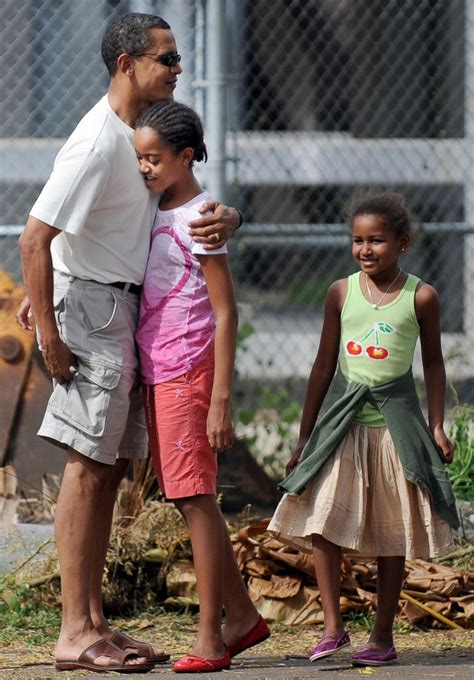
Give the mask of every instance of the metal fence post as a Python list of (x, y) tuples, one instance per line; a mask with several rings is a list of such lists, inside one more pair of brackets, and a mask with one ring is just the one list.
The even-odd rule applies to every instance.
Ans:
[[(159, 14), (169, 23), (176, 41), (178, 52), (182, 53), (182, 62), (183, 70), (178, 79), (178, 84), (174, 96), (176, 100), (184, 103), (192, 107), (194, 106), (194, 90), (192, 84), (195, 76), (194, 71), (194, 54), (195, 26), (194, 3), (190, 3), (185, 0), (164, 0), (160, 5), (160, 10)], [(156, 13), (156, 7), (152, 12)]]
[[(468, 0), (465, 4), (465, 31), (465, 114), (464, 118), (465, 138), (474, 153), (474, 3)], [(465, 236), (464, 271), (464, 330), (467, 337), (467, 345), (474, 335), (474, 235), (470, 234)], [(464, 185), (464, 218), (466, 223), (474, 226), (474, 162), (471, 156), (471, 161), (468, 180)]]
[(226, 70), (225, 58), (226, 52), (225, 46), (226, 28), (226, 0), (208, 0), (207, 5), (206, 36), (206, 106), (205, 113), (206, 141), (209, 157), (206, 173), (206, 187), (214, 198), (226, 202), (226, 174), (225, 170), (226, 160)]

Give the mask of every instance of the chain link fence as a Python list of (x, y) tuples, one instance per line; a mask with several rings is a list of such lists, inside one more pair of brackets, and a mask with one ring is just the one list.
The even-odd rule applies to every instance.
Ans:
[[(169, 1), (82, 0), (72, 3), (65, 0), (4, 0), (0, 9), (0, 29), (6, 66), (0, 76), (1, 190), (0, 265), (19, 280), (20, 272), (16, 243), (18, 232), (51, 168), (55, 153), (80, 118), (107, 89), (106, 72), (100, 57), (100, 39), (106, 25), (116, 15), (130, 11), (157, 12), (171, 23), (183, 60), (183, 72), (175, 96), (195, 107), (204, 117), (208, 136), (220, 125), (224, 127), (223, 149), (213, 144), (211, 158), (223, 153), (221, 167), (226, 192), (218, 197), (243, 209), (247, 223), (232, 240), (231, 249), (243, 333), (247, 335), (239, 350), (238, 367), (243, 397), (248, 400), (265, 385), (286, 384), (290, 398), (300, 398), (318, 345), (325, 291), (334, 279), (355, 271), (343, 213), (353, 191), (362, 187), (383, 187), (401, 191), (422, 227), (412, 250), (404, 257), (403, 266), (435, 286), (441, 296), (443, 339), (449, 376), (461, 400), (474, 400), (472, 341), (474, 330), (474, 0), (177, 0)], [(225, 97), (217, 111), (210, 93), (217, 82), (210, 53), (221, 44), (218, 60), (223, 69)], [(218, 186), (207, 168), (200, 174), (211, 190)]]

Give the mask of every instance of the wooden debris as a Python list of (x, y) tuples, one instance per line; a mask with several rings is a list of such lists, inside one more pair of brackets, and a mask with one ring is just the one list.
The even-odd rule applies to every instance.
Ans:
[[(420, 602), (410, 595), (403, 591), (401, 593), (401, 599), (406, 600), (416, 608), (420, 609), (442, 623), (443, 623), (455, 629), (464, 630), (463, 627), (452, 621), (440, 613), (440, 612), (444, 610), (451, 611), (451, 602), (447, 605), (442, 602), (434, 602), (430, 603), (431, 606)], [(407, 615), (411, 622), (415, 622), (416, 615), (410, 617), (407, 613), (407, 606), (405, 609), (405, 615)]]
[[(124, 602), (157, 603), (182, 607), (196, 607), (198, 601), (189, 535), (180, 515), (171, 503), (148, 501), (135, 517), (123, 512), (127, 504), (117, 514), (107, 558), (104, 591), (109, 611), (123, 610)], [(312, 557), (281, 543), (266, 531), (268, 519), (236, 530), (232, 537), (236, 559), (252, 598), (265, 618), (288, 625), (323, 623), (323, 615)], [(411, 623), (459, 630), (472, 628), (474, 623), (474, 572), (451, 567), (445, 564), (413, 560), (406, 563), (406, 586), (399, 604), (399, 614)], [(340, 609), (345, 614), (356, 611), (372, 614), (376, 609), (377, 566), (375, 560), (362, 561), (346, 557), (342, 560)], [(50, 596), (56, 597), (57, 561), (53, 558), (43, 574), (34, 573), (30, 586), (48, 585)]]
[[(319, 593), (316, 583), (312, 556), (301, 552), (280, 542), (267, 532), (268, 519), (241, 529), (233, 538), (234, 548), (240, 568), (248, 584), (250, 594), (262, 615), (269, 619), (287, 624), (321, 622), (322, 616)], [(412, 623), (422, 622), (433, 627), (441, 625), (456, 629), (471, 628), (474, 623), (474, 572), (462, 572), (443, 563), (433, 563), (418, 559), (406, 563), (406, 590), (402, 591), (399, 612)], [(377, 571), (375, 560), (360, 561), (345, 557), (342, 564), (340, 608), (343, 613), (355, 610), (374, 612), (376, 608), (376, 593)]]
[(195, 572), (192, 561), (188, 560), (177, 560), (171, 566), (166, 577), (166, 583), (168, 595), (172, 598), (185, 598), (191, 604), (197, 605), (199, 601), (197, 593)]

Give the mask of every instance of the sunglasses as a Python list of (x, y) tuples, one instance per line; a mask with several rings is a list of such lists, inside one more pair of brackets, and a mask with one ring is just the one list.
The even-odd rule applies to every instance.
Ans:
[(159, 63), (168, 68), (175, 67), (181, 60), (181, 55), (177, 53), (154, 54), (150, 53), (139, 53), (130, 55), (136, 57), (141, 57), (143, 56), (152, 58), (155, 62)]

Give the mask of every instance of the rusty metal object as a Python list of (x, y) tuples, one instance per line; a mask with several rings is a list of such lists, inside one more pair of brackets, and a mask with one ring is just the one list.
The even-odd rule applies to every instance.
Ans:
[(11, 334), (5, 334), (0, 336), (0, 358), (8, 362), (12, 362), (18, 360), (23, 354), (23, 346), (18, 338)]
[(0, 328), (2, 332), (0, 339), (0, 466), (4, 463), (9, 445), (10, 437), (29, 371), (31, 354), (34, 342), (34, 334), (20, 329), (16, 322), (15, 315), (18, 306), (24, 295), (23, 289), (16, 285), (5, 273), (0, 270)]
[(34, 332), (22, 330), (17, 323), (15, 314), (25, 294), (22, 287), (16, 284), (0, 268), (0, 467), (8, 463), (12, 464), (17, 474), (19, 492), (41, 496), (42, 486), (42, 474), (47, 473), (58, 474), (63, 470), (65, 459), (63, 450), (38, 437), (37, 433), (52, 389), (51, 379), (44, 367), (42, 356), (37, 349)]
[(37, 432), (42, 421), (46, 406), (52, 391), (52, 382), (44, 367), (42, 356), (35, 346), (32, 353), (30, 369), (17, 414), (10, 435), (7, 460), (12, 463), (17, 473), (19, 490), (30, 496), (35, 495), (41, 496), (42, 490), (42, 477), (45, 473), (50, 474), (60, 474), (64, 467), (65, 459), (64, 450), (52, 444), (37, 436)]

